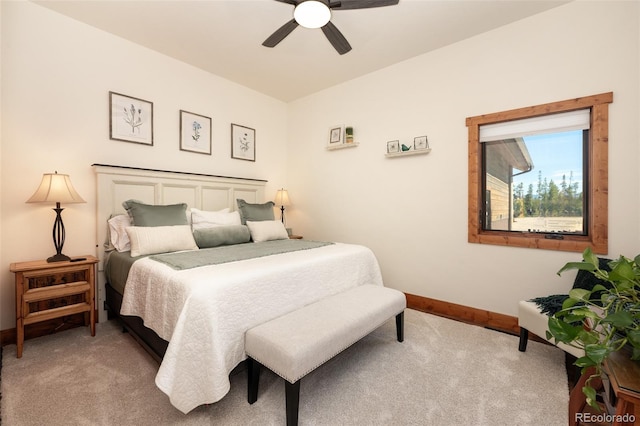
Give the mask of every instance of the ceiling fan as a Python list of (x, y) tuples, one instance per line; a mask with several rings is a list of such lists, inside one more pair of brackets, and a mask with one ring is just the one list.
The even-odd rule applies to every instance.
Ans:
[(268, 47), (274, 47), (300, 25), (307, 28), (321, 28), (326, 37), (340, 55), (347, 53), (352, 49), (350, 45), (344, 36), (330, 20), (332, 10), (345, 10), (371, 8), (397, 5), (400, 0), (344, 0), (331, 2), (330, 0), (275, 0), (295, 6), (293, 15), (295, 17), (283, 25), (264, 41), (262, 45)]

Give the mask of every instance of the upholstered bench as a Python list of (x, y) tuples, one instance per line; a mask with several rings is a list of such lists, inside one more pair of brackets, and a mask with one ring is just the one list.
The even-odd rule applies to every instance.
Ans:
[(326, 298), (248, 330), (245, 336), (245, 350), (248, 357), (248, 402), (251, 404), (257, 401), (260, 369), (261, 364), (285, 379), (285, 392), (287, 425), (296, 425), (298, 421), (298, 412), (300, 385), (301, 378), (355, 343), (395, 316), (397, 337), (398, 342), (404, 341), (404, 310), (406, 306), (406, 297), (402, 292), (386, 287), (374, 285), (363, 285)]

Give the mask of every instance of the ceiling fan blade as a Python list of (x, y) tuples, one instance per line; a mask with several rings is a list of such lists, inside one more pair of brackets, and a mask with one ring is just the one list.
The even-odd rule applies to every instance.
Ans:
[(276, 1), (289, 4), (294, 5), (294, 6), (297, 5), (297, 1), (295, 0), (276, 0)]
[(263, 46), (270, 47), (275, 47), (279, 43), (295, 29), (299, 25), (294, 18), (286, 23), (277, 30), (262, 43)]
[(372, 8), (397, 5), (399, 2), (399, 0), (341, 0), (335, 5), (330, 5), (331, 9), (336, 10), (346, 10), (357, 9)]
[(352, 49), (350, 45), (346, 39), (336, 26), (329, 21), (329, 22), (321, 28), (323, 32), (329, 41), (340, 55), (342, 55), (348, 52)]

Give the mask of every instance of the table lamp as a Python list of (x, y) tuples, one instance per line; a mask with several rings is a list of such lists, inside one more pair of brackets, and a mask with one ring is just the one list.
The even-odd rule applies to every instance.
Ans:
[(284, 189), (281, 189), (277, 191), (274, 201), (276, 205), (280, 205), (281, 207), (281, 220), (284, 225), (285, 222), (284, 215), (285, 207), (291, 205), (290, 198), (289, 199), (288, 191)]
[(62, 253), (62, 250), (65, 238), (65, 230), (61, 215), (63, 208), (60, 207), (61, 203), (86, 203), (75, 190), (68, 175), (64, 174), (58, 174), (57, 171), (53, 174), (49, 173), (44, 174), (40, 185), (36, 191), (26, 203), (56, 203), (56, 208), (52, 209), (56, 212), (56, 218), (54, 222), (52, 235), (55, 248), (56, 248), (56, 254), (48, 258), (46, 262), (52, 262), (67, 261), (71, 259)]

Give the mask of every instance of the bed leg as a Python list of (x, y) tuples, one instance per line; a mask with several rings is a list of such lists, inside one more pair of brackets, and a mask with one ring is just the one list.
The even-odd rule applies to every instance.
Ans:
[(258, 397), (258, 391), (260, 371), (260, 364), (256, 361), (249, 357), (247, 360), (248, 366), (247, 365), (248, 379), (248, 401), (250, 405), (256, 402)]
[(286, 409), (286, 422), (287, 426), (297, 426), (298, 424), (299, 398), (300, 388), (300, 380), (298, 380), (292, 384), (285, 379), (285, 387)]
[(396, 315), (396, 324), (397, 338), (398, 342), (403, 342), (404, 340), (404, 311)]

